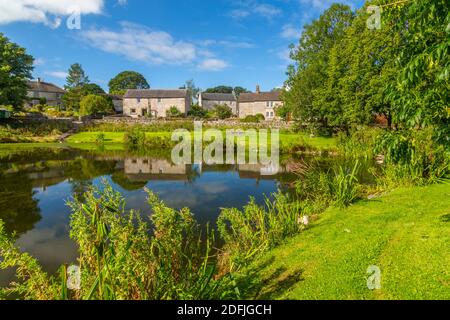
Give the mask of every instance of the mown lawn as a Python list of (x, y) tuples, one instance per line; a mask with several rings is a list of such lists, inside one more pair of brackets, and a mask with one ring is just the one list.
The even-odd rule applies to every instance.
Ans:
[[(268, 253), (253, 269), (259, 271), (259, 281), (263, 284), (254, 296), (261, 299), (419, 299), (450, 299), (450, 183), (420, 188), (400, 189), (378, 199), (362, 201), (344, 210), (330, 208), (302, 234), (290, 240), (284, 245)], [(381, 269), (381, 289), (372, 291), (367, 288), (367, 268), (374, 265)]]
[[(312, 138), (304, 134), (284, 133), (280, 133), (280, 143), (283, 150), (289, 149), (298, 146), (305, 146), (320, 150), (328, 150), (336, 148), (337, 142), (335, 138), (317, 137)], [(70, 137), (66, 140), (70, 144), (95, 144), (101, 132), (81, 132)], [(103, 132), (104, 136), (104, 144), (120, 144), (124, 143), (125, 133), (123, 132)], [(146, 136), (150, 138), (152, 137), (159, 138), (171, 139), (171, 132), (147, 132)]]

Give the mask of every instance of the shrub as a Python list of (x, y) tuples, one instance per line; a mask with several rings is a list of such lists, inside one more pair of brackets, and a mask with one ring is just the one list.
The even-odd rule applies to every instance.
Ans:
[(114, 107), (111, 101), (106, 98), (105, 97), (93, 94), (89, 94), (81, 99), (80, 104), (80, 115), (88, 115), (106, 113), (111, 113), (114, 111)]
[(183, 117), (183, 113), (175, 106), (171, 106), (169, 110), (167, 110), (166, 115), (167, 117), (172, 118), (179, 118)]
[(385, 185), (395, 186), (395, 184), (402, 185), (420, 185), (434, 183), (439, 181), (450, 173), (450, 152), (449, 147), (437, 141), (434, 128), (428, 128), (426, 129), (414, 130), (388, 131), (379, 137), (377, 147), (375, 148), (376, 152), (384, 154), (385, 160), (385, 166), (383, 170), (386, 181)]
[(347, 167), (341, 166), (335, 172), (335, 176), (333, 180), (332, 187), (334, 202), (336, 205), (342, 208), (346, 207), (353, 203), (358, 196), (358, 191), (359, 187), (357, 175), (359, 171), (360, 167), (359, 161), (356, 162), (352, 169)]
[(259, 123), (260, 121), (260, 120), (257, 116), (253, 115), (249, 115), (244, 118), (240, 120), (241, 122), (246, 123)]
[(191, 106), (191, 110), (188, 112), (188, 116), (195, 118), (199, 118), (201, 119), (206, 118), (208, 111), (197, 104), (195, 104)]
[(221, 105), (216, 105), (214, 108), (214, 112), (217, 118), (221, 119), (222, 120), (230, 118), (233, 116), (232, 109), (227, 105), (223, 104)]

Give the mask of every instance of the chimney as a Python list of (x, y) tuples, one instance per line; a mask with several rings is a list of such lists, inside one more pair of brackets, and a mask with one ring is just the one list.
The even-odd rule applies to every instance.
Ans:
[(39, 76), (37, 79), (38, 84), (39, 83), (41, 83), (41, 78)]
[(259, 94), (260, 92), (260, 87), (258, 84), (256, 87), (256, 93)]

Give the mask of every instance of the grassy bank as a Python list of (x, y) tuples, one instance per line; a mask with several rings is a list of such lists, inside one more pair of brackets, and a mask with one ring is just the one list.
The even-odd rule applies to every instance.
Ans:
[[(331, 151), (336, 149), (337, 142), (336, 138), (318, 137), (309, 137), (308, 135), (299, 133), (280, 133), (280, 147), (283, 152), (319, 151)], [(72, 136), (67, 139), (68, 143), (75, 146), (89, 144), (95, 144), (98, 142), (99, 136), (102, 136), (102, 141), (106, 146), (114, 144), (124, 144), (126, 133), (124, 132), (81, 132)], [(159, 141), (171, 141), (171, 132), (145, 132), (146, 139), (150, 141), (154, 140)]]
[[(442, 184), (419, 188), (399, 189), (380, 198), (360, 202), (346, 209), (330, 208), (307, 230), (289, 241), (284, 245), (269, 252), (253, 269), (261, 268), (259, 274), (261, 286), (255, 297), (263, 299), (449, 299), (450, 285), (450, 200), (450, 184)], [(367, 287), (367, 267), (375, 265), (381, 269), (382, 275), (381, 290), (370, 291)]]

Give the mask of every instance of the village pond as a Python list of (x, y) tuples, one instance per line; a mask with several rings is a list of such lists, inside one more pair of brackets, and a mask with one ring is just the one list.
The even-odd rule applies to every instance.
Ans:
[[(253, 196), (258, 204), (264, 204), (265, 198), (278, 191), (287, 192), (292, 188), (292, 183), (299, 177), (294, 173), (298, 168), (298, 163), (307, 163), (318, 159), (284, 157), (278, 174), (273, 176), (261, 176), (261, 165), (174, 165), (162, 150), (149, 153), (137, 153), (122, 151), (82, 151), (67, 147), (32, 148), (0, 150), (0, 219), (5, 222), (8, 233), (15, 233), (19, 247), (38, 259), (46, 271), (53, 273), (62, 265), (76, 262), (77, 248), (69, 236), (70, 210), (66, 202), (86, 191), (91, 185), (101, 188), (105, 181), (110, 184), (125, 197), (128, 209), (135, 209), (147, 216), (151, 213), (147, 202), (145, 188), (152, 190), (169, 206), (178, 209), (189, 207), (201, 225), (209, 223), (213, 228), (222, 208), (234, 207), (242, 208)], [(13, 270), (0, 271), (0, 286), (4, 286), (12, 280)], [(324, 158), (320, 160), (325, 168), (332, 159)]]

